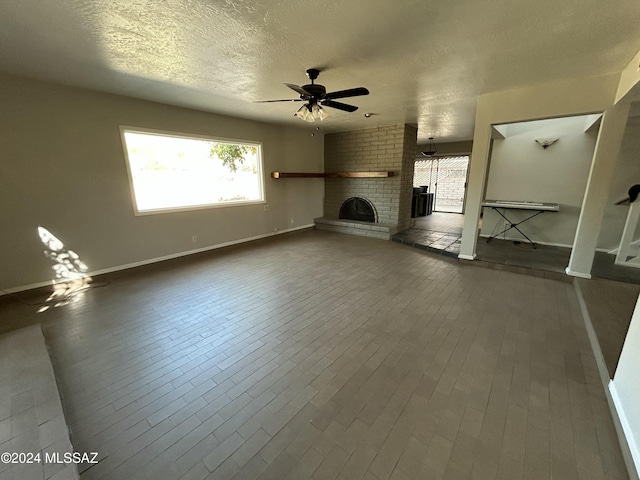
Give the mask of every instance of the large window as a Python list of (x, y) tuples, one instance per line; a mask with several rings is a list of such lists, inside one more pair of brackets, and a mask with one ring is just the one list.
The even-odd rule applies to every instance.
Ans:
[(121, 127), (122, 136), (136, 214), (146, 214), (262, 202), (264, 201), (261, 147), (260, 143), (239, 142), (213, 138), (199, 137)]

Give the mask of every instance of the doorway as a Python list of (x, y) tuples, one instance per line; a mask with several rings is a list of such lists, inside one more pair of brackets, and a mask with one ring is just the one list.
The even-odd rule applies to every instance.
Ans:
[(417, 160), (415, 163), (413, 183), (414, 187), (428, 186), (428, 192), (434, 193), (434, 199), (433, 212), (464, 213), (464, 207), (469, 159), (469, 155), (458, 156), (437, 157)]

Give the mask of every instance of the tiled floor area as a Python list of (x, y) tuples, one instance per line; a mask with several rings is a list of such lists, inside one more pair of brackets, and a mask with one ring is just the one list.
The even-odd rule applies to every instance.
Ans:
[(460, 250), (460, 235), (443, 232), (421, 230), (413, 228), (397, 233), (392, 236), (392, 241), (417, 248), (432, 253), (439, 254), (453, 258), (457, 258)]
[(430, 215), (422, 217), (415, 218), (415, 224), (413, 228), (399, 232), (391, 237), (393, 241), (433, 253), (440, 254), (454, 258), (457, 258), (460, 250), (460, 237), (461, 239), (464, 216), (460, 214), (440, 212), (435, 212)]
[[(33, 453), (34, 457), (22, 460), (18, 457), (13, 458), (15, 463), (0, 462), (0, 479), (61, 480), (73, 480), (79, 478), (75, 464), (56, 463), (58, 457), (64, 460), (64, 455), (73, 452), (51, 363), (40, 325), (33, 325), (0, 336), (0, 453)], [(41, 457), (35, 457), (39, 452)]]
[(438, 231), (453, 234), (461, 235), (462, 233), (464, 219), (464, 215), (455, 213), (439, 212), (433, 212), (433, 214), (422, 217), (416, 217), (414, 228), (422, 230), (433, 231)]
[(624, 267), (614, 264), (615, 256), (613, 255), (602, 252), (596, 252), (592, 272), (592, 276), (622, 282), (640, 285), (640, 268)]
[(117, 275), (105, 288), (92, 289), (68, 305), (36, 314), (36, 307), (20, 304), (0, 305), (0, 324), (18, 325), (40, 320), (48, 343), (77, 451), (100, 451), (102, 462), (80, 474), (82, 479), (337, 479), (345, 480), (462, 479), (627, 479), (618, 443), (572, 284), (550, 279), (470, 266), (381, 240), (309, 230)]
[(588, 279), (576, 279), (580, 293), (584, 300), (590, 320), (598, 339), (599, 346), (602, 352), (608, 372), (609, 378), (613, 378), (636, 303), (640, 293), (640, 285), (613, 281), (596, 278)]
[[(477, 261), (498, 265), (504, 265), (516, 268), (556, 273), (564, 275), (571, 252), (570, 248), (536, 244), (535, 250), (530, 243), (495, 238), (488, 242), (486, 238), (478, 237), (476, 248)], [(431, 215), (417, 218), (415, 226), (393, 235), (392, 240), (399, 243), (437, 254), (458, 258), (464, 216), (460, 214), (435, 212)], [(591, 274), (595, 277), (640, 285), (640, 269), (615, 265), (615, 256), (602, 252), (596, 252)]]
[(478, 260), (497, 264), (559, 273), (563, 275), (568, 264), (571, 250), (567, 248), (538, 244), (533, 248), (531, 244), (522, 242), (518, 243), (510, 240), (505, 240), (496, 238), (488, 242), (482, 237), (478, 237), (476, 247), (476, 254)]
[[(588, 313), (598, 339), (610, 378), (614, 374), (629, 324), (634, 306), (640, 292), (640, 269), (615, 265), (615, 256), (602, 252), (596, 252), (592, 271), (593, 281), (577, 279), (578, 285), (585, 300)], [(496, 268), (505, 268), (521, 273), (527, 273), (559, 279), (567, 279), (564, 269), (568, 266), (571, 249), (538, 244), (535, 249), (528, 243), (495, 238), (488, 242), (480, 236), (477, 241), (477, 258), (473, 264)], [(416, 218), (416, 227), (395, 235), (395, 241), (434, 253), (457, 258), (464, 215), (438, 212), (434, 212), (431, 216)]]

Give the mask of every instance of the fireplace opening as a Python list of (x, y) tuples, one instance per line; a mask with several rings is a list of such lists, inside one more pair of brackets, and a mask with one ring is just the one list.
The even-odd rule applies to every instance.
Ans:
[(375, 223), (376, 219), (375, 211), (373, 206), (367, 199), (360, 197), (352, 197), (343, 202), (339, 214), (339, 219), (343, 219), (361, 221)]

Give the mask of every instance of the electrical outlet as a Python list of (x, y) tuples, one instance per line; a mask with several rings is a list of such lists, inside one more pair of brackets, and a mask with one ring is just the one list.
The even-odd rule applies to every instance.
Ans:
[(195, 234), (193, 237), (192, 235), (192, 241), (193, 243), (197, 243), (198, 242), (198, 238)]
[(291, 218), (290, 221), (291, 224), (294, 224), (294, 218)]
[(268, 211), (270, 210), (270, 206), (269, 204), (265, 204), (264, 207), (264, 211)]

